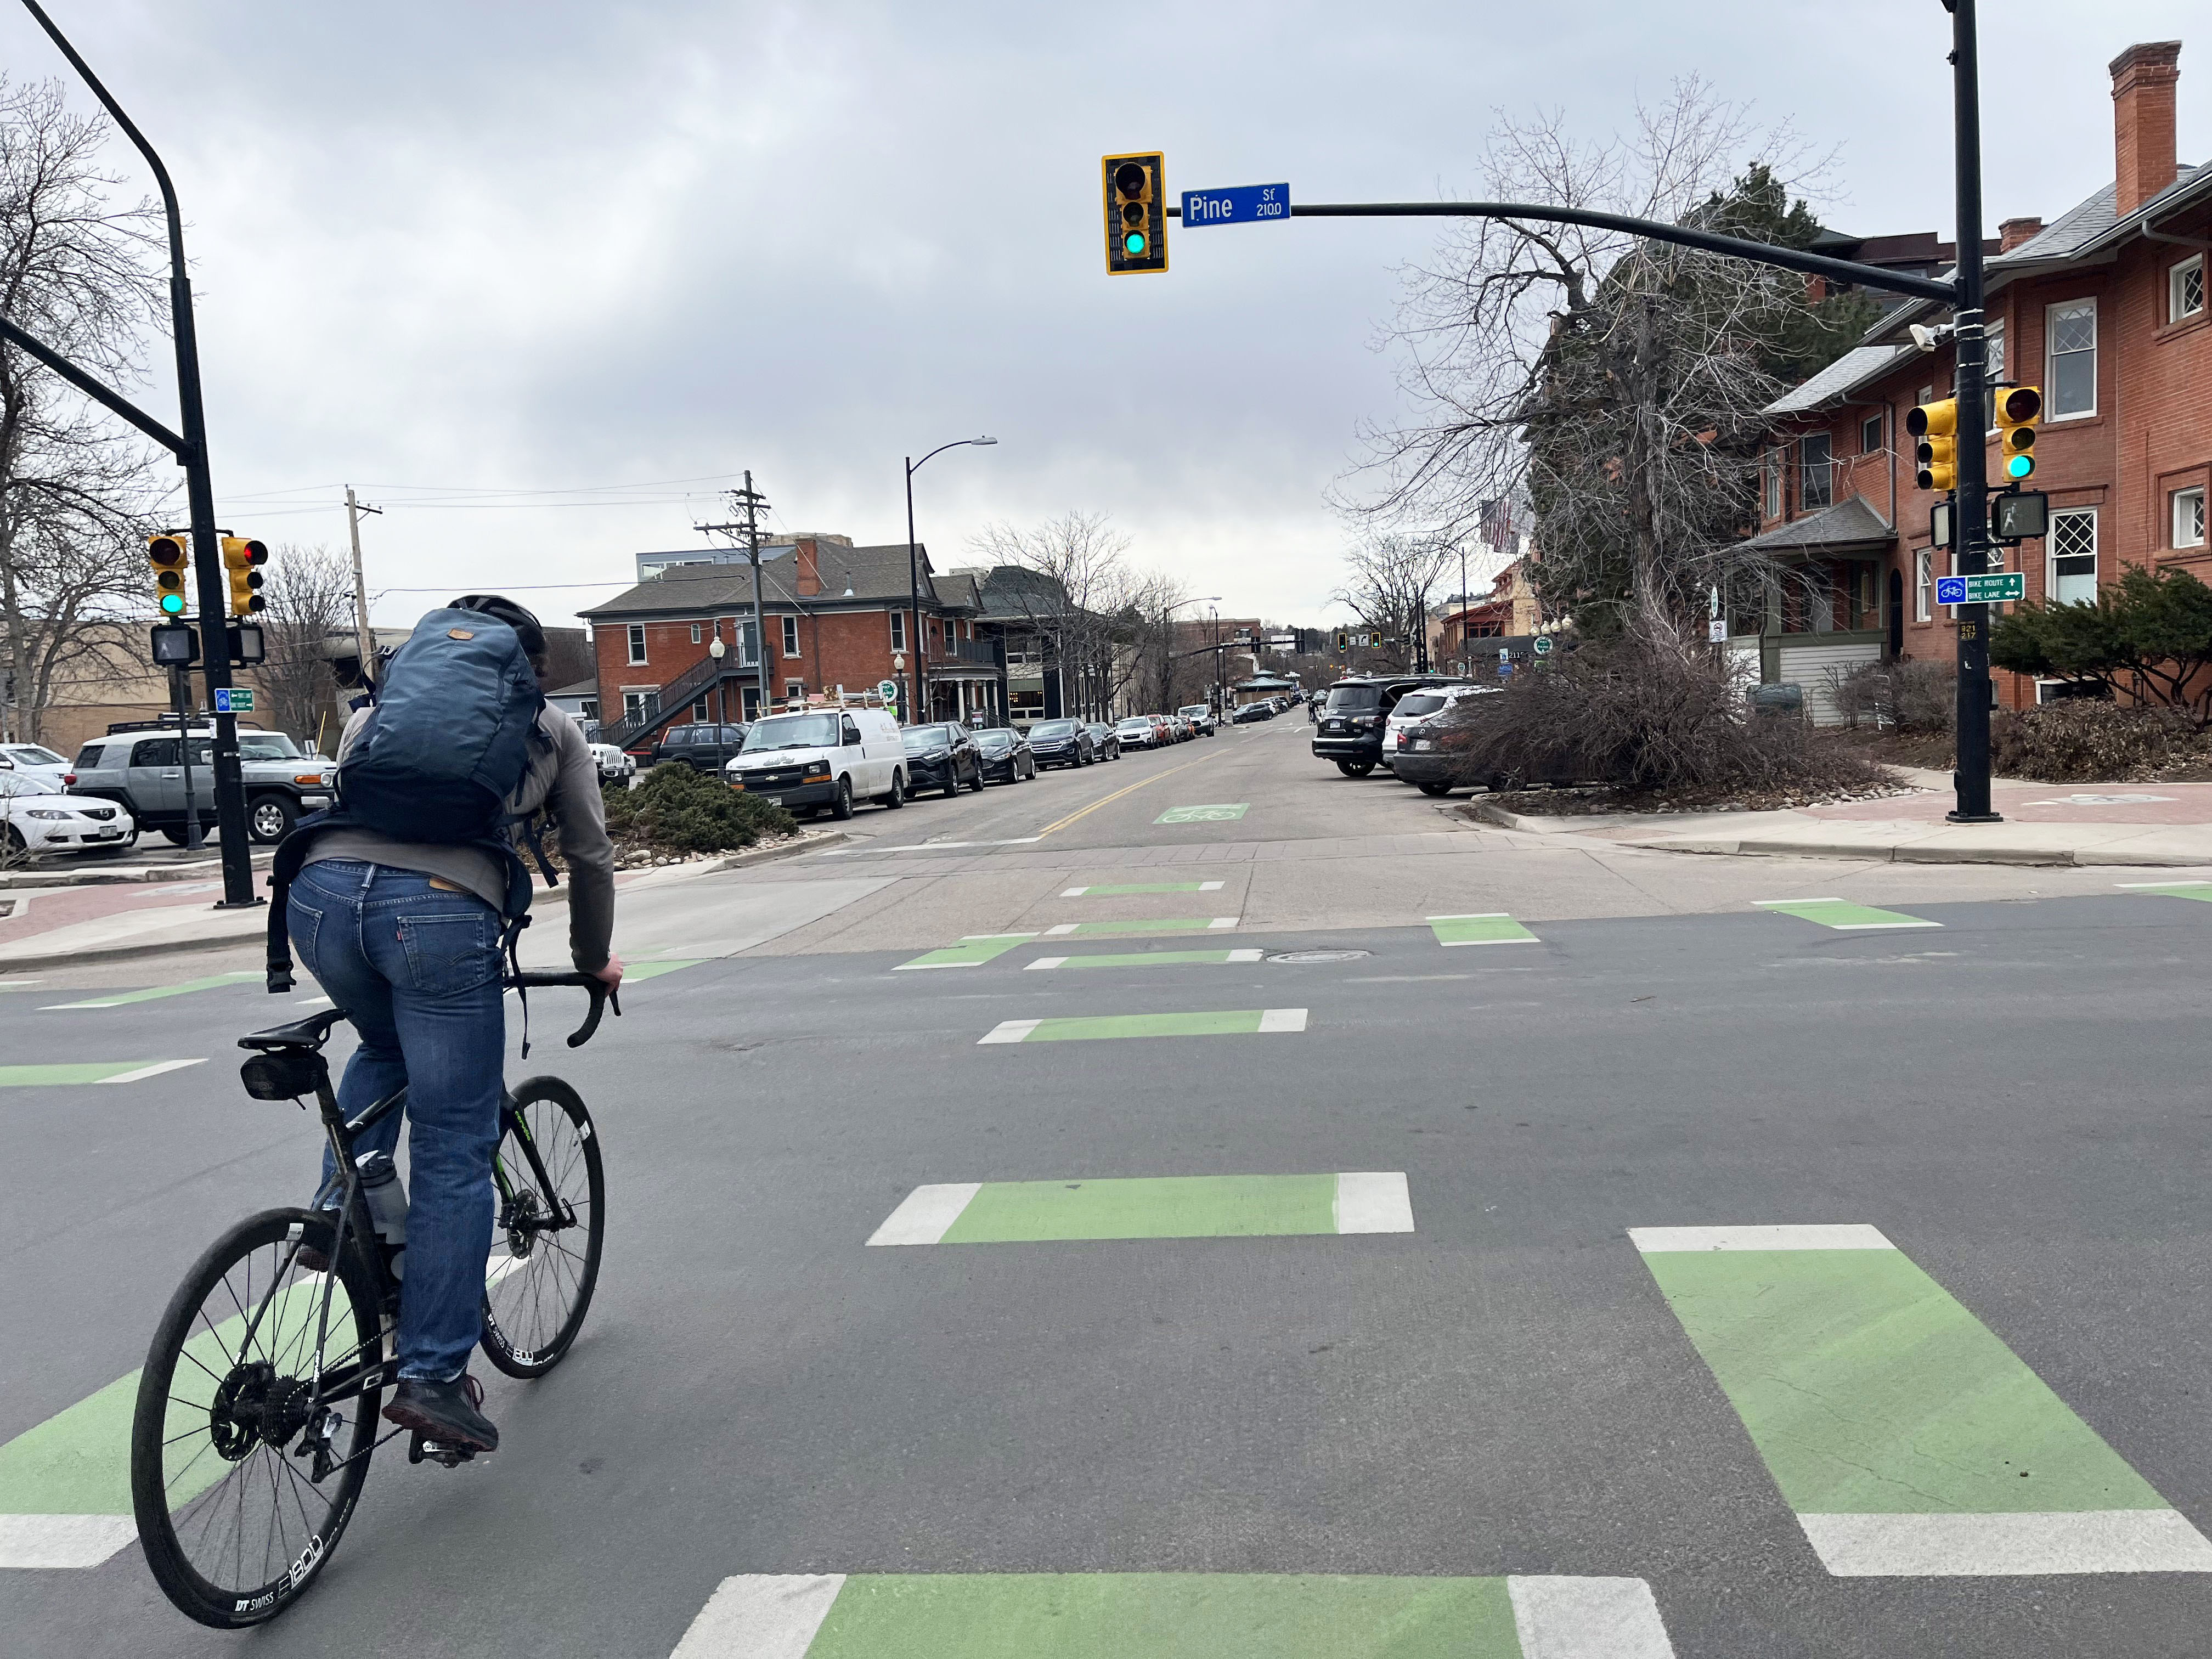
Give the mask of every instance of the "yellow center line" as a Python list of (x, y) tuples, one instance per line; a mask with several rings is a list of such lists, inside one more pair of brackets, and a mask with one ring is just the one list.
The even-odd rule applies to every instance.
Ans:
[(1090, 812), (1162, 779), (1203, 763), (1202, 760), (1195, 760), (1146, 778), (1094, 801), (1040, 830), (1037, 836), (1040, 840), (1073, 823)]

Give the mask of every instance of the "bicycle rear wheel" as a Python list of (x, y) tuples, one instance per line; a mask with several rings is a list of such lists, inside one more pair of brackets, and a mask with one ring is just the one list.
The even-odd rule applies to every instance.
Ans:
[(383, 1324), (369, 1271), (349, 1250), (335, 1275), (307, 1272), (295, 1260), (303, 1244), (333, 1256), (336, 1229), (320, 1212), (282, 1208), (240, 1222), (206, 1252), (179, 1286), (160, 1322), (140, 1381), (131, 1431), (131, 1465), (134, 1511), (147, 1562), (164, 1595), (189, 1618), (216, 1628), (243, 1628), (276, 1617), (315, 1578), (351, 1516), (375, 1441), (383, 1362)]
[(507, 1376), (530, 1379), (544, 1375), (564, 1357), (580, 1329), (592, 1299), (600, 1261), (604, 1225), (604, 1182), (599, 1149), (590, 1115), (576, 1091), (560, 1078), (544, 1076), (526, 1080), (514, 1091), (495, 1169), (497, 1204), (494, 1249), (488, 1267), (482, 1347), (491, 1364)]

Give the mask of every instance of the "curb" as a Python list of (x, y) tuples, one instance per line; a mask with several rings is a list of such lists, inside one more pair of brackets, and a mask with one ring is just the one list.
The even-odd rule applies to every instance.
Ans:
[[(91, 866), (77, 869), (25, 870), (0, 873), (0, 892), (37, 890), (53, 887), (138, 884), (220, 878), (222, 869), (220, 859), (191, 865), (133, 866), (118, 867), (108, 865)], [(273, 854), (259, 851), (252, 855), (252, 868), (258, 872), (266, 871)]]
[(2053, 867), (2126, 867), (2191, 868), (2212, 866), (2212, 855), (2198, 859), (2182, 854), (2117, 853), (2102, 848), (2049, 849), (1963, 846), (1875, 845), (1818, 842), (1642, 839), (1616, 842), (1620, 846), (1681, 854), (1745, 856), (1811, 857), (1879, 863), (1943, 864)]

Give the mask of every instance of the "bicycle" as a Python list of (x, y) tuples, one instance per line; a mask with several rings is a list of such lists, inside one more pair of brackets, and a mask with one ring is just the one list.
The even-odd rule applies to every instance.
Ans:
[[(350, 1520), (374, 1451), (406, 1430), (380, 1433), (381, 1393), (398, 1380), (393, 1344), (401, 1284), (378, 1237), (353, 1150), (356, 1138), (404, 1105), (404, 1087), (348, 1121), (339, 1113), (322, 1047), (345, 1012), (336, 1008), (239, 1039), (254, 1055), (240, 1066), (246, 1093), (258, 1100), (315, 1098), (343, 1186), (336, 1209), (272, 1208), (238, 1223), (201, 1256), (175, 1291), (157, 1328), (141, 1378), (131, 1430), (131, 1472), (135, 1521), (148, 1563), (162, 1592), (187, 1617), (215, 1628), (240, 1629), (275, 1618), (314, 1581)], [(494, 1252), (487, 1265), (481, 1348), (496, 1370), (520, 1379), (545, 1376), (574, 1344), (594, 1291), (604, 1237), (603, 1168), (597, 1135), (580, 1096), (558, 1077), (534, 1076), (504, 1094), (494, 1171), (496, 1201)], [(588, 1042), (616, 994), (592, 975), (520, 973), (504, 983), (527, 988), (578, 986), (592, 993), (589, 1014), (568, 1046)], [(473, 1454), (412, 1435), (409, 1460), (455, 1466)], [(330, 1270), (310, 1270), (300, 1258), (314, 1250)]]

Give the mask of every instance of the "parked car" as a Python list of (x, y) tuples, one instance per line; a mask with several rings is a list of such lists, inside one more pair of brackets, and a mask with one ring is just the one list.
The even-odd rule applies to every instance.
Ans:
[(1249, 724), (1263, 722), (1273, 718), (1274, 711), (1270, 705), (1261, 701), (1241, 706), (1231, 715), (1231, 724)]
[(1607, 781), (1605, 761), (1564, 756), (1533, 775), (1525, 771), (1478, 770), (1468, 751), (1483, 733), (1485, 721), (1505, 716), (1508, 706), (1498, 687), (1478, 686), (1468, 696), (1456, 698), (1434, 715), (1406, 727), (1393, 767), (1397, 777), (1429, 794), (1442, 797), (1456, 787), (1486, 787), (1492, 791), (1516, 789), (1536, 784), (1569, 784)]
[(134, 844), (138, 828), (128, 811), (111, 799), (74, 793), (28, 769), (0, 772), (0, 849), (15, 854), (97, 849), (118, 850)]
[(1218, 723), (1213, 712), (1206, 704), (1185, 706), (1178, 712), (1188, 721), (1198, 734), (1210, 738), (1217, 734)]
[(1027, 738), (1038, 767), (1061, 766), (1079, 767), (1090, 764), (1097, 758), (1095, 744), (1086, 726), (1073, 719), (1039, 720), (1030, 728)]
[[(744, 724), (725, 725), (698, 722), (668, 726), (641, 757), (647, 766), (672, 762), (688, 765), (696, 771), (719, 773), (744, 749), (750, 727)], [(631, 750), (634, 761), (638, 751)]]
[(637, 769), (635, 757), (617, 745), (593, 742), (588, 745), (603, 781), (612, 781), (635, 776)]
[[(150, 729), (133, 722), (82, 746), (72, 766), (74, 793), (102, 797), (123, 806), (141, 829), (155, 829), (175, 846), (187, 842), (185, 760), (177, 732)], [(243, 728), (237, 732), (251, 841), (264, 844), (279, 842), (301, 814), (329, 805), (334, 785), (335, 763), (303, 752), (283, 733)], [(203, 826), (212, 829), (216, 821), (211, 760), (212, 728), (198, 728), (188, 735), (193, 799)]]
[(1310, 750), (1316, 757), (1334, 762), (1346, 776), (1366, 776), (1383, 759), (1383, 728), (1389, 714), (1401, 697), (1413, 690), (1440, 685), (1468, 684), (1454, 677), (1431, 675), (1407, 675), (1385, 678), (1352, 677), (1332, 685), (1315, 726)]
[(1119, 720), (1114, 728), (1114, 736), (1122, 748), (1152, 748), (1158, 745), (1158, 732), (1152, 718), (1143, 716), (1130, 716)]
[(904, 805), (908, 767), (895, 718), (882, 709), (857, 708), (767, 716), (750, 724), (742, 751), (725, 764), (722, 774), (732, 787), (806, 815), (826, 809), (839, 820), (851, 817), (857, 800), (868, 799), (893, 809)]
[(1385, 718), (1381, 759), (1386, 769), (1392, 766), (1401, 744), (1401, 735), (1405, 728), (1438, 713), (1459, 696), (1471, 695), (1480, 690), (1496, 690), (1468, 684), (1426, 685), (1404, 694), (1397, 702)]
[(1036, 762), (1027, 741), (1021, 733), (1007, 728), (988, 728), (974, 733), (985, 782), (1002, 781), (1010, 784), (1025, 778), (1033, 780), (1036, 775)]
[(39, 744), (25, 743), (0, 744), (0, 773), (9, 772), (40, 777), (58, 787), (67, 787), (70, 764), (64, 757)]
[(957, 796), (963, 783), (980, 793), (983, 787), (980, 751), (974, 734), (964, 726), (950, 722), (907, 727), (901, 732), (906, 759), (908, 787), (915, 793), (940, 787), (947, 796)]
[(1121, 744), (1115, 726), (1102, 722), (1087, 722), (1085, 729), (1091, 733), (1098, 758), (1106, 761), (1118, 760), (1121, 756)]

